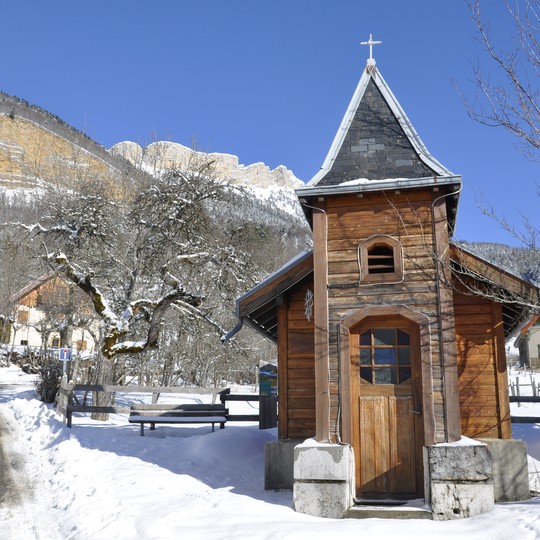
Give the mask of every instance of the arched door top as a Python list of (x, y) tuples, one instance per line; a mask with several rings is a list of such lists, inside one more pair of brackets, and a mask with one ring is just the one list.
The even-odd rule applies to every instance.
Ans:
[(369, 317), (376, 317), (378, 318), (386, 316), (391, 317), (401, 317), (417, 325), (421, 328), (427, 328), (429, 331), (429, 317), (404, 305), (387, 305), (383, 306), (367, 306), (360, 309), (353, 314), (341, 321), (341, 325), (350, 331), (355, 327), (362, 324), (365, 319)]

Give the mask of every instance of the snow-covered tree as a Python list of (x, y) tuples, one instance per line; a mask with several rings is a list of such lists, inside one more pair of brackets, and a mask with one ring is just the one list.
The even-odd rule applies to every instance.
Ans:
[(31, 223), (12, 223), (32, 248), (51, 267), (62, 271), (66, 277), (88, 296), (100, 321), (99, 354), (94, 383), (113, 383), (120, 359), (158, 347), (162, 327), (171, 315), (171, 307), (175, 308), (176, 332), (179, 337), (189, 321), (200, 320), (215, 331), (216, 337), (225, 330), (202, 306), (205, 287), (228, 287), (231, 281), (243, 281), (250, 256), (239, 247), (225, 242), (226, 235), (213, 213), (217, 205), (230, 204), (236, 190), (215, 175), (208, 160), (191, 163), (187, 169), (170, 171), (156, 178), (143, 175), (134, 179), (130, 189), (115, 193), (115, 185), (89, 179), (68, 192), (62, 187), (49, 187), (43, 197), (44, 210), (38, 221)]

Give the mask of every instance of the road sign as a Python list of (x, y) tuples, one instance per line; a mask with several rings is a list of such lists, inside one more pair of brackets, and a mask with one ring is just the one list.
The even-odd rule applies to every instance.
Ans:
[(59, 360), (64, 361), (70, 361), (71, 359), (71, 348), (67, 347), (65, 347), (59, 349)]

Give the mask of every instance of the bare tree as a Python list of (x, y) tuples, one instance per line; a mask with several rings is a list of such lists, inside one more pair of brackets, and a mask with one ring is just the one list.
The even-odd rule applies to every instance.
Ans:
[(475, 81), (478, 92), (477, 99), (472, 102), (466, 101), (468, 113), (473, 119), (486, 125), (502, 127), (516, 137), (519, 145), (529, 157), (537, 157), (540, 146), (540, 0), (505, 0), (506, 9), (514, 28), (513, 46), (505, 51), (491, 31), (489, 21), (484, 18), (480, 0), (474, 0), (469, 3), (472, 16), (481, 43), (488, 56), (489, 64), (495, 68), (495, 77), (485, 76), (485, 70), (480, 67), (474, 69)]

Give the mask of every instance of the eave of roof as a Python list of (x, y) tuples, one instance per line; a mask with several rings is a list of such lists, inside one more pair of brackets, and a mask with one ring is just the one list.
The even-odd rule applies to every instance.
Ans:
[(476, 273), (479, 277), (492, 282), (498, 286), (516, 294), (523, 294), (532, 295), (531, 299), (535, 298), (535, 294), (537, 301), (540, 297), (540, 291), (538, 287), (507, 270), (498, 266), (479, 255), (474, 253), (459, 245), (455, 241), (450, 241), (450, 253), (451, 259), (457, 263), (462, 264), (468, 269)]
[(236, 300), (236, 315), (238, 319), (238, 324), (222, 337), (222, 341), (228, 341), (241, 329), (244, 322), (273, 342), (277, 342), (277, 304), (279, 296), (298, 283), (313, 271), (313, 252), (311, 250), (300, 253), (249, 291)]
[(373, 191), (384, 191), (409, 189), (426, 187), (447, 186), (456, 186), (456, 190), (461, 183), (461, 176), (457, 175), (451, 175), (449, 176), (438, 176), (410, 179), (406, 178), (373, 180), (367, 180), (359, 179), (358, 182), (345, 182), (344, 184), (320, 186), (308, 184), (304, 187), (294, 190), (299, 198), (306, 197), (348, 194), (363, 193)]
[(300, 281), (312, 271), (313, 264), (312, 260), (313, 256), (313, 250), (308, 250), (300, 253), (249, 291), (237, 299), (236, 306), (236, 315), (240, 318), (249, 314), (251, 310), (259, 307), (270, 300), (280, 295)]

